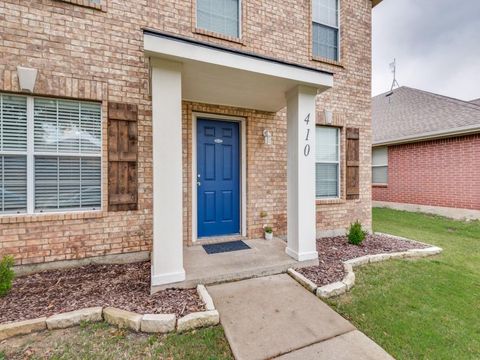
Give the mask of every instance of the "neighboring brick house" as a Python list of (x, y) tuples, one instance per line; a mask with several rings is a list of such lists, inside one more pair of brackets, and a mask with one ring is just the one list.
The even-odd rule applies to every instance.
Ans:
[(246, 239), (261, 238), (264, 224), (272, 225), (276, 235), (287, 237), (287, 253), (299, 261), (316, 258), (315, 238), (344, 232), (350, 223), (359, 219), (367, 230), (371, 228), (371, 9), (381, 0), (229, 0), (216, 7), (211, 0), (151, 0), (130, 2), (117, 0), (5, 0), (0, 3), (0, 170), (0, 255), (12, 254), (20, 266), (48, 263), (53, 267), (84, 259), (142, 259), (152, 255), (152, 284), (159, 285), (184, 280), (183, 247), (201, 243), (204, 237), (237, 234)]
[[(372, 102), (373, 154), (372, 161), (374, 206), (378, 205), (431, 212), (457, 217), (478, 217), (480, 208), (480, 106), (478, 101), (467, 102), (406, 87), (402, 87), (391, 92), (374, 97)], [(451, 210), (443, 208), (456, 208)]]

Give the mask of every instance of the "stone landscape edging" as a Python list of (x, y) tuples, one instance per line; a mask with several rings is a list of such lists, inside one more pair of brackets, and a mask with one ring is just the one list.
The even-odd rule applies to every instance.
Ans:
[(305, 288), (320, 298), (327, 299), (332, 297), (341, 295), (352, 289), (355, 284), (355, 274), (353, 269), (359, 266), (391, 259), (412, 258), (418, 258), (436, 255), (442, 252), (442, 248), (410, 239), (382, 233), (374, 233), (376, 234), (427, 246), (427, 248), (415, 249), (410, 249), (402, 252), (386, 253), (367, 255), (347, 260), (342, 262), (346, 273), (342, 280), (322, 286), (318, 286), (312, 281), (292, 268), (287, 269), (288, 274)]
[(19, 335), (24, 335), (44, 330), (62, 329), (78, 325), (82, 322), (93, 322), (106, 321), (107, 323), (139, 332), (152, 333), (168, 333), (176, 331), (180, 332), (207, 327), (214, 326), (219, 324), (219, 314), (215, 307), (212, 299), (204, 285), (197, 285), (197, 291), (202, 301), (204, 302), (206, 311), (196, 312), (191, 313), (177, 319), (176, 314), (140, 314), (112, 307), (94, 307), (84, 308), (68, 312), (60, 313), (45, 317), (0, 324), (0, 341)]

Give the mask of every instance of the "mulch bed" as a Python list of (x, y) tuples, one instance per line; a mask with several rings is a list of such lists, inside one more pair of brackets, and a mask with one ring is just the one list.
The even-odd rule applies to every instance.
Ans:
[(405, 251), (411, 249), (426, 248), (423, 244), (411, 242), (400, 239), (375, 234), (367, 236), (360, 246), (349, 244), (346, 236), (323, 238), (317, 240), (317, 249), (319, 256), (319, 266), (308, 267), (296, 270), (301, 273), (319, 286), (323, 286), (334, 282), (341, 281), (345, 274), (343, 263), (341, 262), (366, 255), (370, 255)]
[(204, 306), (195, 289), (168, 289), (150, 295), (150, 261), (141, 263), (110, 265), (91, 265), (70, 269), (47, 271), (20, 277), (15, 279), (11, 290), (8, 295), (0, 299), (0, 323), (29, 319), (96, 306), (111, 306), (139, 313), (174, 313), (179, 317), (189, 313), (204, 310)]

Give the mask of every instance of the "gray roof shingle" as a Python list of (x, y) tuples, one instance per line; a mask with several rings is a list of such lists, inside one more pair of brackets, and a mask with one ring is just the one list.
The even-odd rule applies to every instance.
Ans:
[(480, 106), (480, 98), (477, 99), (469, 101), (471, 102), (469, 103), (472, 103)]
[(373, 144), (392, 142), (402, 140), (414, 139), (420, 137), (437, 136), (443, 132), (447, 133), (457, 130), (476, 128), (480, 131), (480, 106), (472, 103), (407, 87), (396, 88), (389, 96), (385, 93), (372, 98), (372, 116)]

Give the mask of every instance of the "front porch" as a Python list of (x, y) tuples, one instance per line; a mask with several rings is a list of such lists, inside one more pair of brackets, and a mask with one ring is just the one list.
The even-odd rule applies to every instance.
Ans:
[[(152, 290), (170, 287), (186, 287), (201, 283), (210, 283), (276, 273), (302, 264), (313, 265), (319, 261), (316, 246), (315, 162), (316, 95), (333, 86), (333, 74), (296, 64), (291, 64), (251, 54), (163, 34), (144, 31), (145, 52), (150, 56), (151, 72), (153, 135), (153, 211)], [(252, 244), (252, 249), (228, 254), (207, 255), (199, 245), (210, 236), (238, 234)], [(259, 218), (259, 213), (272, 202), (266, 196), (279, 200), (276, 212), (280, 208), (283, 231), (277, 235), (287, 235), (287, 242), (279, 240), (269, 243), (263, 240), (255, 240), (268, 224)], [(282, 171), (272, 182), (282, 187), (265, 189), (271, 185), (258, 179), (269, 177), (275, 166), (280, 164)], [(242, 115), (243, 110), (237, 110), (231, 114), (209, 110), (212, 106), (245, 110), (247, 115)], [(231, 227), (224, 231), (219, 227), (205, 231), (206, 225), (223, 224), (231, 220)], [(269, 163), (257, 160), (272, 147), (278, 152), (270, 154)], [(264, 135), (268, 129), (276, 135), (273, 146)], [(205, 105), (208, 110), (194, 110)]]
[[(251, 249), (213, 254), (209, 254), (199, 245), (184, 247), (184, 266), (186, 273), (186, 279), (182, 282), (175, 283), (174, 286), (178, 288), (190, 288), (200, 284), (206, 285), (224, 282), (277, 274), (284, 272), (289, 268), (293, 267), (298, 268), (318, 265), (318, 259), (308, 260), (300, 262), (287, 255), (285, 251), (286, 242), (278, 238), (274, 238), (273, 240), (269, 241), (263, 239), (243, 240)], [(151, 288), (153, 292), (171, 287), (173, 285), (162, 285)]]

